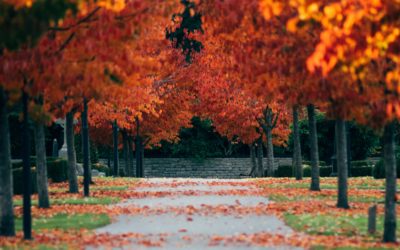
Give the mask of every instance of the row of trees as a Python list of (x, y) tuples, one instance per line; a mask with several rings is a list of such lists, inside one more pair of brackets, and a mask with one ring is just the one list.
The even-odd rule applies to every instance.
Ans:
[[(136, 176), (143, 176), (142, 155), (143, 147), (158, 144), (161, 139), (174, 140), (181, 126), (188, 125), (193, 114), (212, 119), (215, 129), (230, 140), (239, 140), (249, 145), (251, 155), (258, 155), (258, 164), (254, 158), (253, 175), (263, 177), (262, 144), (267, 148), (267, 175), (272, 177), (274, 170), (274, 157), (273, 146), (285, 143), (290, 132), (289, 125), (293, 124), (294, 163), (296, 167), (296, 179), (302, 179), (301, 148), (298, 122), (302, 107), (306, 107), (310, 133), (309, 139), (312, 174), (310, 190), (319, 191), (319, 160), (315, 113), (317, 108), (336, 121), (336, 148), (338, 168), (338, 207), (349, 208), (347, 196), (347, 163), (345, 121), (354, 120), (383, 132), (386, 181), (385, 224), (384, 241), (396, 241), (396, 170), (394, 154), (394, 122), (400, 117), (399, 58), (399, 16), (400, 6), (396, 1), (376, 0), (368, 3), (362, 0), (340, 1), (277, 1), (273, 0), (187, 1), (141, 1), (137, 0), (103, 1), (60, 1), (57, 5), (51, 1), (8, 0), (1, 4), (1, 11), (13, 14), (0, 21), (1, 30), (12, 31), (9, 36), (1, 41), (0, 74), (0, 125), (1, 206), (0, 231), (2, 235), (14, 235), (8, 129), (8, 107), (18, 104), (22, 106), (25, 138), (24, 178), (30, 179), (28, 119), (32, 119), (35, 124), (38, 181), (43, 188), (47, 182), (43, 144), (43, 126), (50, 123), (57, 117), (66, 117), (70, 192), (77, 192), (76, 157), (73, 145), (74, 119), (80, 118), (84, 160), (84, 195), (89, 196), (89, 159), (88, 126), (96, 141), (114, 145), (114, 161), (118, 163), (118, 138), (122, 136), (124, 152), (136, 151), (137, 167)], [(24, 230), (26, 238), (30, 238), (30, 190), (28, 181), (24, 197)], [(41, 12), (52, 8), (58, 11), (50, 13), (48, 17)], [(114, 174), (118, 176), (118, 165), (114, 164)], [(47, 196), (43, 190), (38, 196)], [(132, 175), (129, 167), (125, 174)]]
[[(55, 2), (50, 0), (26, 1), (7, 0), (0, 4), (1, 15), (0, 26), (7, 36), (0, 40), (0, 125), (1, 206), (0, 211), (0, 234), (7, 236), (15, 235), (14, 218), (13, 210), (8, 116), (11, 110), (21, 109), (23, 126), (22, 134), (24, 143), (23, 157), (24, 165), (23, 171), (24, 185), (24, 238), (31, 239), (30, 161), (29, 128), (30, 121), (34, 124), (39, 207), (46, 208), (50, 206), (47, 181), (44, 127), (59, 118), (65, 118), (66, 142), (68, 150), (69, 192), (75, 193), (79, 192), (76, 165), (76, 154), (74, 146), (74, 134), (77, 130), (81, 131), (84, 174), (84, 196), (89, 196), (90, 172), (89, 137), (89, 125), (92, 129), (93, 140), (110, 144), (112, 140), (109, 132), (112, 126), (115, 132), (114, 143), (118, 148), (118, 129), (122, 135), (126, 152), (133, 151), (132, 141), (135, 140), (135, 150), (140, 164), (144, 146), (158, 143), (161, 139), (170, 140), (174, 139), (180, 128), (188, 124), (192, 115), (188, 105), (193, 98), (187, 87), (180, 81), (179, 66), (185, 62), (185, 57), (176, 52), (165, 37), (165, 28), (169, 26), (171, 17), (175, 12), (183, 10), (185, 6), (176, 1), (161, 2), (157, 1), (80, 1), (68, 0)], [(127, 168), (125, 174), (131, 176), (143, 176), (143, 168), (138, 167), (136, 175)], [(80, 120), (80, 126), (74, 126), (76, 120)], [(113, 174), (119, 176), (118, 167)]]

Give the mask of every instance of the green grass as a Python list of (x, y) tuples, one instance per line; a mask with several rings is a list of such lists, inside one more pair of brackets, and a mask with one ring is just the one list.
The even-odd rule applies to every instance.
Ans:
[[(285, 195), (276, 194), (272, 194), (268, 196), (269, 199), (277, 202), (296, 201), (300, 201), (321, 200), (327, 200), (334, 201), (338, 198), (337, 197), (336, 195), (327, 195), (319, 194), (314, 196), (308, 195), (300, 195), (289, 197)], [(384, 197), (380, 198), (364, 196), (349, 196), (349, 202), (355, 202), (372, 203), (376, 202), (379, 203), (383, 203), (384, 201)]]
[[(343, 250), (365, 250), (365, 248), (357, 247), (343, 247), (329, 248), (322, 246), (313, 246), (312, 245), (311, 250)], [(373, 248), (368, 248), (368, 250), (387, 250), (392, 248), (387, 248), (371, 247)]]
[[(369, 235), (367, 231), (367, 225), (368, 221), (367, 216), (362, 215), (346, 216), (345, 215), (341, 216), (310, 214), (295, 215), (289, 214), (285, 214), (284, 218), (287, 224), (291, 227), (297, 231), (301, 231), (308, 234), (321, 235), (337, 235), (352, 236), (356, 235), (367, 236)], [(383, 216), (379, 216), (377, 222), (377, 232), (372, 237), (379, 238), (382, 236), (383, 230)], [(398, 233), (400, 233), (400, 228), (397, 228)], [(400, 218), (397, 222), (400, 223)]]
[(93, 190), (99, 190), (116, 191), (123, 191), (128, 190), (128, 186), (102, 186), (96, 187), (98, 186), (94, 186), (90, 188)]
[[(79, 197), (81, 198), (76, 198), (56, 199), (50, 199), (50, 204), (53, 205), (60, 205), (64, 204), (77, 205), (95, 205), (97, 204), (102, 205), (106, 205), (116, 203), (121, 200), (120, 199), (116, 197), (104, 197), (100, 198), (94, 197), (87, 197), (89, 198)], [(14, 201), (14, 205), (17, 206), (22, 206), (22, 201), (23, 200), (19, 199)], [(36, 205), (38, 204), (37, 200), (32, 200), (32, 205)]]
[[(92, 229), (106, 225), (110, 223), (111, 221), (108, 215), (104, 214), (92, 214), (86, 213), (88, 214), (75, 214), (71, 215), (63, 214), (58, 214), (52, 217), (47, 218), (43, 217), (35, 219), (33, 219), (32, 224), (33, 230), (52, 229), (80, 229), (84, 228), (88, 229)], [(22, 218), (16, 218), (16, 230), (22, 230)]]

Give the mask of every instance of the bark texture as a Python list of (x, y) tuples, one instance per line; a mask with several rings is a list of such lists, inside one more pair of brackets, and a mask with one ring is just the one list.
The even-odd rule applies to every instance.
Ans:
[(341, 119), (337, 119), (335, 128), (336, 132), (337, 161), (338, 175), (338, 188), (337, 207), (342, 208), (349, 208), (348, 199), (348, 174), (347, 157), (346, 130), (345, 125), (345, 121)]
[(293, 152), (293, 165), (295, 170), (295, 174), (296, 180), (302, 180), (303, 176), (302, 161), (301, 151), (300, 136), (299, 130), (298, 115), (298, 106), (293, 106), (293, 135), (294, 139)]
[(73, 125), (74, 114), (73, 112), (69, 112), (66, 116), (66, 122), (65, 126), (66, 132), (67, 156), (68, 162), (68, 172), (69, 192), (72, 193), (78, 193), (79, 191), (78, 185), (77, 170), (76, 155), (74, 139), (74, 123)]
[(46, 153), (45, 140), (44, 125), (36, 121), (34, 129), (35, 142), (36, 158), (36, 176), (37, 180), (38, 200), (38, 206), (41, 208), (49, 208), (50, 206), (48, 190), (48, 178), (47, 174)]
[(262, 138), (259, 138), (257, 142), (257, 177), (262, 177), (264, 176), (263, 159), (263, 149)]
[(82, 114), (81, 113), (82, 119), (82, 147), (83, 157), (84, 179), (84, 195), (85, 197), (89, 197), (89, 186), (91, 177), (90, 172), (90, 157), (89, 144), (88, 123), (88, 112), (87, 101), (85, 97), (84, 100), (83, 106), (84, 106)]
[(119, 175), (119, 162), (118, 143), (118, 127), (116, 119), (113, 124), (113, 165), (113, 173), (114, 177), (120, 176)]
[(129, 155), (129, 145), (128, 136), (126, 132), (124, 131), (122, 132), (123, 146), (123, 153), (125, 165), (124, 172), (125, 176), (130, 176), (130, 172)]
[(319, 162), (318, 141), (317, 135), (317, 131), (315, 113), (315, 108), (313, 104), (311, 104), (307, 106), (308, 117), (309, 133), (310, 156), (311, 164), (311, 181), (310, 190), (315, 191), (320, 191), (320, 183)]
[(267, 142), (267, 173), (268, 177), (272, 177), (274, 174), (274, 154), (273, 150), (272, 133), (272, 128), (267, 128), (266, 132)]
[(256, 145), (252, 144), (250, 146), (249, 144), (250, 152), (251, 167), (252, 165), (251, 170), (249, 176), (252, 177), (256, 177), (257, 173), (256, 153), (255, 146)]
[(12, 175), (11, 169), (10, 138), (9, 128), (8, 113), (6, 105), (6, 97), (1, 87), (0, 88), (0, 174), (0, 236), (14, 236), (15, 234), (14, 214), (13, 209), (13, 202), (12, 198), (13, 194)]
[(383, 242), (396, 242), (396, 188), (396, 177), (397, 179), (396, 172), (395, 143), (394, 128), (394, 124), (392, 123), (385, 126), (383, 138), (384, 144), (384, 160), (386, 180), (385, 209), (384, 229)]

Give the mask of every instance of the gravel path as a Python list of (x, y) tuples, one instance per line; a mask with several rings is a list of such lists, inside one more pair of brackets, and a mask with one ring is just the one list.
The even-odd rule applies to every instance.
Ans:
[[(181, 214), (172, 212), (174, 208), (180, 208), (189, 206), (195, 209), (200, 209), (205, 206), (255, 206), (259, 204), (268, 204), (268, 198), (258, 195), (256, 187), (246, 180), (224, 180), (202, 179), (158, 179), (143, 180), (145, 185), (132, 189), (136, 192), (166, 192), (170, 195), (129, 200), (113, 206), (130, 206), (169, 209), (170, 213), (166, 213), (142, 215), (120, 215), (115, 218), (113, 223), (102, 228), (96, 229), (96, 233), (120, 234), (133, 232), (143, 234), (148, 238), (156, 240), (162, 238), (162, 246), (148, 246), (138, 243), (139, 239), (132, 239), (129, 244), (119, 249), (188, 249), (192, 250), (201, 249), (222, 250), (241, 249), (300, 249), (294, 247), (282, 245), (267, 248), (248, 244), (226, 244), (210, 245), (210, 241), (215, 235), (224, 237), (235, 236), (242, 234), (267, 233), (285, 235), (289, 234), (293, 231), (276, 217), (271, 215), (244, 214), (246, 215), (214, 214), (203, 215), (197, 214)], [(206, 192), (206, 195), (184, 195), (186, 191), (199, 192)], [(246, 191), (247, 195), (238, 195), (236, 191)], [(250, 192), (254, 190), (254, 195)], [(229, 194), (231, 190), (233, 195)]]

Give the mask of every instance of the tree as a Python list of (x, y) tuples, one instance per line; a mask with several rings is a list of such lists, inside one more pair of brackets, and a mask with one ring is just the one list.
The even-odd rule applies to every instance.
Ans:
[(392, 123), (400, 117), (400, 110), (398, 94), (399, 74), (400, 68), (398, 64), (399, 54), (398, 46), (400, 37), (399, 22), (399, 3), (392, 1), (378, 1), (368, 2), (356, 0), (352, 1), (317, 1), (313, 2), (295, 1), (288, 1), (280, 2), (267, 0), (263, 2), (263, 10), (268, 17), (280, 13), (285, 5), (293, 7), (297, 14), (291, 21), (291, 26), (296, 27), (300, 22), (304, 23), (311, 20), (320, 24), (322, 29), (319, 42), (316, 46), (314, 51), (307, 60), (307, 67), (309, 71), (321, 74), (332, 79), (337, 79), (339, 74), (345, 77), (342, 81), (331, 81), (326, 85), (334, 89), (343, 97), (342, 109), (338, 109), (337, 102), (333, 105), (335, 113), (342, 117), (348, 116), (362, 123), (372, 121), (371, 126), (384, 130), (384, 154), (386, 174), (385, 223), (383, 241), (388, 242), (396, 242), (396, 221), (395, 204), (396, 180), (393, 144), (393, 135)]

